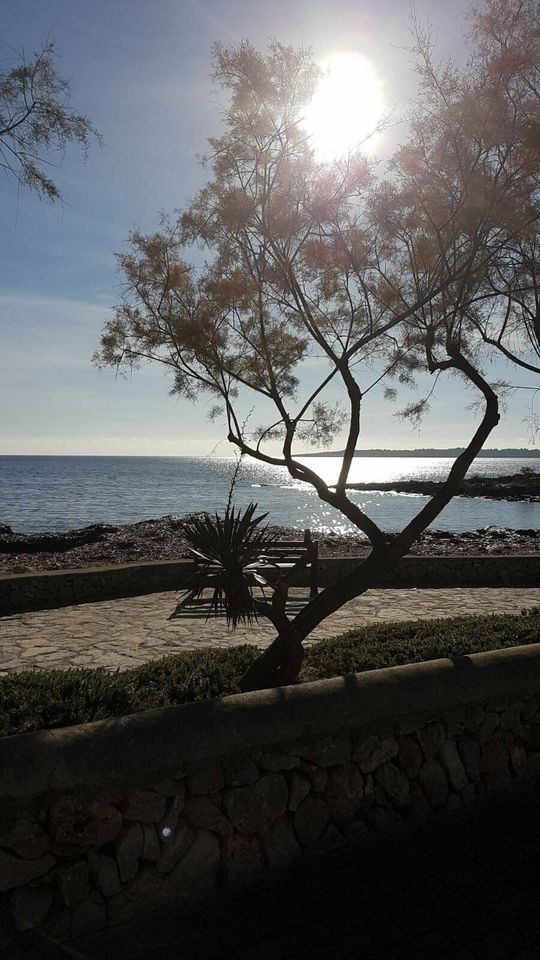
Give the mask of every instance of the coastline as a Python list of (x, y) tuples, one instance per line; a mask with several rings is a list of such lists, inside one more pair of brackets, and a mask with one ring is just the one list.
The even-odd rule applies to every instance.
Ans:
[[(97, 524), (63, 533), (18, 534), (6, 525), (0, 523), (0, 574), (25, 573), (152, 560), (176, 560), (189, 557), (188, 545), (183, 536), (183, 526), (192, 514), (181, 516), (167, 516), (119, 526)], [(410, 555), (422, 556), (523, 555), (540, 554), (540, 530), (513, 530), (497, 527), (488, 527), (482, 529), (460, 533), (429, 531), (411, 548)], [(319, 541), (319, 557), (367, 556), (370, 551), (369, 541), (361, 535), (331, 535), (313, 530), (313, 537)], [(270, 526), (280, 538), (301, 538), (302, 531), (291, 528)]]
[[(461, 483), (455, 496), (466, 497), (483, 497), (491, 499), (499, 499), (511, 501), (540, 502), (540, 473), (532, 471), (493, 478), (472, 477), (466, 479)], [(378, 490), (402, 493), (410, 493), (433, 496), (445, 485), (440, 481), (410, 480), (406, 481), (377, 482), (369, 483), (350, 483), (346, 485), (347, 489), (362, 491), (374, 491)]]

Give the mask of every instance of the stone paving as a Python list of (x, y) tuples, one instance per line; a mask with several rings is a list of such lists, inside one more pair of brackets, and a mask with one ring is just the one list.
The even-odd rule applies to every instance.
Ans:
[(527, 794), (518, 794), (405, 825), (399, 832), (310, 857), (288, 871), (265, 875), (245, 888), (224, 889), (196, 905), (171, 905), (126, 924), (81, 939), (66, 949), (21, 937), (16, 960), (209, 960), (419, 960), (537, 960), (540, 956), (540, 820), (538, 813), (539, 789)]
[[(165, 592), (0, 617), (0, 674), (23, 669), (50, 669), (58, 667), (104, 667), (125, 669), (162, 656), (205, 646), (224, 647), (248, 642), (265, 647), (276, 634), (270, 624), (262, 620), (252, 628), (240, 628), (235, 632), (227, 631), (223, 618), (206, 619), (210, 599), (203, 600), (199, 606), (177, 610), (178, 592)], [(326, 620), (310, 635), (309, 642), (336, 635), (363, 624), (454, 616), (462, 614), (517, 613), (523, 608), (540, 605), (540, 587), (520, 588), (375, 589), (352, 601)], [(290, 613), (297, 611), (306, 599), (306, 590), (291, 591)]]

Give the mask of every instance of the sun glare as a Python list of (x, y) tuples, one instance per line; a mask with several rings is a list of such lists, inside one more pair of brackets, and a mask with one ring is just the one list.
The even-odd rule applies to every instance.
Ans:
[(373, 151), (377, 138), (376, 128), (383, 115), (384, 105), (381, 84), (370, 62), (359, 54), (351, 52), (333, 55), (323, 66), (323, 74), (311, 102), (304, 115), (304, 126), (310, 136), (317, 159), (326, 162), (339, 158), (358, 148), (368, 153)]

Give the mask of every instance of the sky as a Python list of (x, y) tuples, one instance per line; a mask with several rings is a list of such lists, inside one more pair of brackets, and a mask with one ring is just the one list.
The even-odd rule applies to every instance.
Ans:
[[(211, 46), (217, 41), (232, 45), (245, 37), (262, 49), (269, 39), (311, 47), (318, 62), (339, 51), (356, 51), (369, 58), (380, 79), (389, 109), (414, 95), (414, 78), (406, 64), (403, 48), (407, 43), (409, 0), (272, 0), (230, 0), (91, 0), (2, 0), (0, 7), (0, 57), (4, 69), (14, 63), (10, 46), (30, 54), (50, 38), (56, 42), (58, 71), (71, 82), (73, 107), (90, 118), (102, 136), (103, 145), (93, 144), (85, 163), (78, 149), (72, 147), (54, 176), (65, 202), (52, 205), (17, 187), (14, 180), (0, 177), (0, 454), (139, 455), (230, 455), (223, 424), (208, 422), (206, 400), (193, 405), (169, 394), (169, 383), (160, 368), (147, 367), (126, 380), (91, 366), (102, 327), (122, 291), (114, 257), (134, 225), (147, 232), (157, 227), (159, 212), (181, 208), (204, 182), (205, 174), (196, 158), (206, 150), (206, 139), (220, 132), (220, 104), (211, 82)], [(420, 434), (391, 416), (380, 395), (374, 395), (364, 418), (360, 447), (397, 448), (456, 446), (467, 442), (470, 431), (470, 395), (461, 394), (452, 380), (443, 385)], [(462, 55), (466, 3), (432, 0), (415, 5), (420, 18), (429, 17), (441, 54)], [(531, 394), (517, 390), (489, 442), (490, 447), (525, 446), (530, 442), (524, 422)], [(492, 376), (527, 385), (531, 381), (500, 366)]]

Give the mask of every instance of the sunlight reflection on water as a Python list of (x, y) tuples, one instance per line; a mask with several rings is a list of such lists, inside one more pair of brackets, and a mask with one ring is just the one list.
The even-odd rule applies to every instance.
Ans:
[[(235, 461), (231, 458), (69, 457), (0, 457), (0, 521), (22, 532), (45, 530), (63, 530), (100, 522), (123, 524), (170, 514), (177, 515), (204, 510), (224, 510)], [(241, 467), (235, 492), (236, 503), (245, 506), (251, 500), (257, 501), (262, 512), (269, 511), (268, 522), (300, 529), (308, 526), (317, 531), (344, 533), (356, 530), (340, 514), (320, 501), (310, 485), (293, 480), (285, 469), (245, 460)], [(537, 528), (540, 511), (539, 504), (459, 498), (452, 501), (434, 523), (436, 529), (463, 531), (493, 525), (516, 528)], [(350, 482), (382, 482), (397, 479), (444, 479), (454, 461), (444, 458), (355, 458), (351, 469)], [(378, 523), (387, 531), (400, 530), (422, 507), (427, 498), (418, 495), (371, 491), (349, 494)], [(469, 475), (495, 476), (516, 473), (523, 467), (540, 471), (539, 460), (484, 458), (474, 463)], [(340, 461), (336, 458), (305, 458), (306, 464), (330, 484), (337, 479)]]

